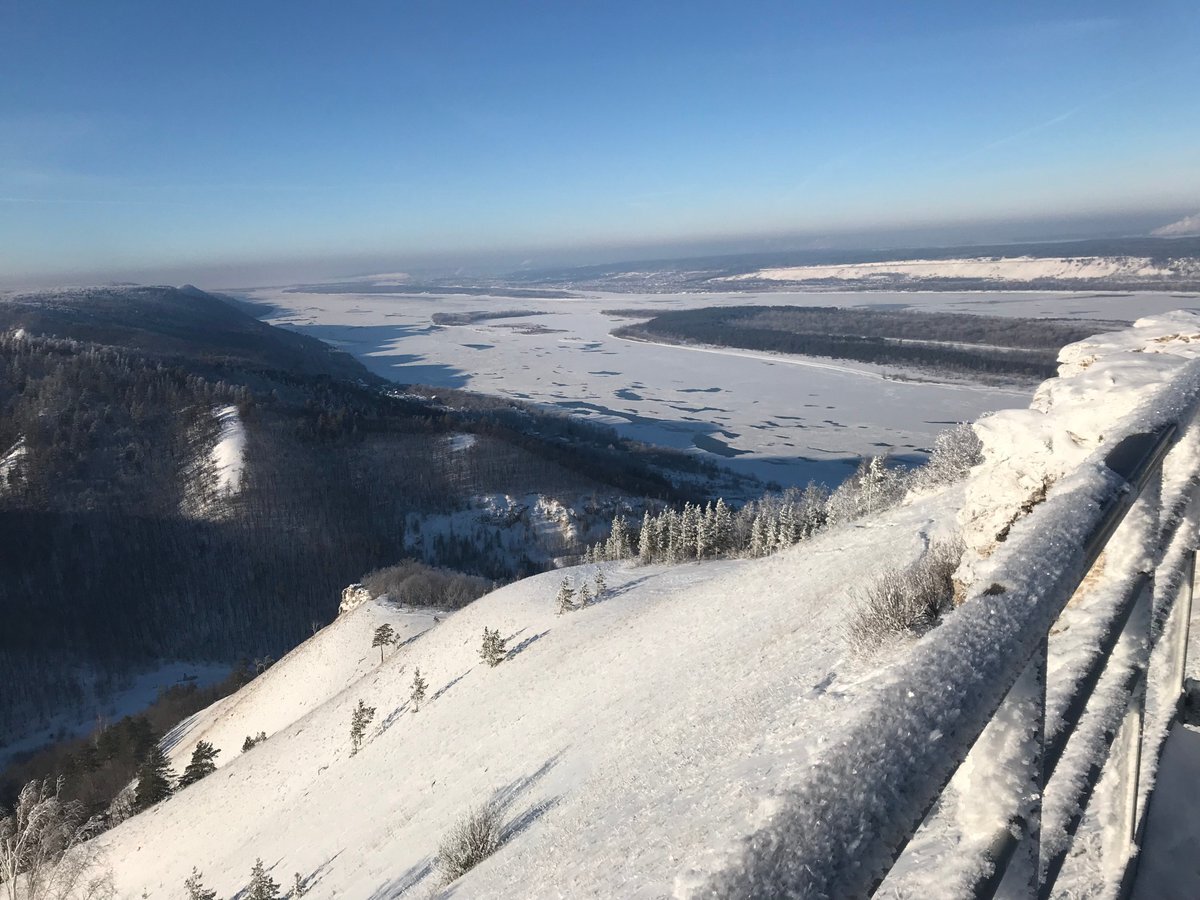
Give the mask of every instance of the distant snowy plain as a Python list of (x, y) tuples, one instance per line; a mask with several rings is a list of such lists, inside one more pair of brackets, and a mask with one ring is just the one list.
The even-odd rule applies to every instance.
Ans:
[[(540, 299), (436, 293), (306, 293), (266, 288), (252, 296), (276, 308), (267, 321), (322, 339), (356, 356), (375, 373), (398, 382), (460, 388), (533, 402), (615, 427), (624, 436), (692, 452), (746, 474), (787, 485), (815, 480), (838, 484), (862, 456), (887, 452), (918, 462), (941, 429), (996, 409), (1025, 407), (1029, 390), (897, 379), (895, 371), (860, 363), (714, 348), (667, 346), (618, 339), (610, 331), (632, 320), (605, 312), (620, 309), (670, 310), (713, 306), (760, 305), (875, 306), (997, 315), (1127, 319), (1200, 304), (1199, 295), (1160, 293), (990, 292), (743, 292), (670, 294), (588, 293), (579, 299)], [(503, 312), (511, 309), (538, 314), (440, 326), (432, 321), (435, 313)]]

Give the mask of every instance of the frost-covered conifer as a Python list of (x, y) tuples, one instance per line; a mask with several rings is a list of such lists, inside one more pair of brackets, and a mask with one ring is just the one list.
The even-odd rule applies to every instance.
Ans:
[(389, 624), (385, 623), (377, 627), (374, 633), (372, 644), (372, 648), (378, 647), (380, 650), (380, 662), (383, 663), (384, 659), (384, 648), (394, 643), (396, 639), (393, 627)]
[(413, 711), (418, 713), (421, 703), (425, 700), (427, 685), (427, 681), (422, 677), (418, 668), (415, 668), (410, 696), (410, 700), (413, 705)]
[(294, 876), (294, 881), (289, 895), (292, 900), (302, 897), (309, 891), (304, 878), (297, 871)]
[(720, 554), (728, 553), (733, 549), (734, 537), (733, 517), (723, 498), (718, 498), (713, 511), (712, 533), (713, 551)]
[(695, 554), (697, 559), (705, 559), (712, 555), (715, 544), (714, 532), (715, 524), (715, 515), (711, 503), (701, 511), (697, 509), (696, 547)]
[(202, 874), (193, 866), (191, 874), (185, 882), (185, 886), (188, 900), (216, 900), (216, 891), (205, 888), (202, 882)]
[(632, 551), (628, 527), (623, 516), (619, 514), (614, 517), (606, 549), (606, 557), (611, 560), (620, 560), (628, 558)]
[(589, 586), (585, 581), (580, 587), (577, 592), (578, 602), (578, 606), (580, 609), (588, 607), (592, 604), (594, 599)]
[(826, 506), (829, 495), (828, 489), (811, 481), (806, 487), (800, 499), (800, 511), (799, 518), (802, 535), (806, 538), (811, 536), (824, 527), (826, 520)]
[(179, 788), (187, 786), (214, 772), (216, 768), (214, 760), (221, 750), (215, 748), (212, 743), (205, 741), (199, 741), (194, 749), (190, 762), (186, 767), (179, 781)]
[(574, 611), (577, 607), (574, 600), (575, 592), (568, 579), (564, 578), (561, 583), (556, 599), (557, 607), (557, 614), (561, 615), (565, 612)]
[(778, 528), (777, 544), (782, 547), (793, 545), (800, 540), (800, 527), (793, 493), (789, 493), (781, 507)]
[(376, 707), (367, 707), (363, 700), (359, 699), (357, 706), (353, 712), (350, 735), (352, 747), (351, 756), (356, 755), (360, 748), (367, 728), (373, 719), (376, 711)]
[(647, 510), (644, 514), (638, 541), (638, 558), (640, 563), (644, 565), (653, 562), (656, 541), (655, 528), (655, 521)]
[(507, 653), (506, 640), (500, 638), (499, 630), (490, 630), (484, 626), (480, 657), (490, 667), (495, 667), (504, 659)]
[(594, 589), (594, 597), (598, 600), (603, 598), (607, 591), (607, 585), (603, 570), (596, 570), (593, 581)]
[(698, 521), (698, 509), (690, 503), (685, 503), (680, 519), (679, 543), (677, 549), (678, 562), (694, 558), (697, 541)]
[(770, 527), (766, 511), (760, 508), (753, 521), (749, 551), (749, 556), (753, 558), (761, 558), (769, 553), (771, 544)]
[(281, 900), (279, 892), (279, 886), (266, 871), (262, 859), (258, 858), (252, 869), (250, 882), (244, 894), (245, 900)]

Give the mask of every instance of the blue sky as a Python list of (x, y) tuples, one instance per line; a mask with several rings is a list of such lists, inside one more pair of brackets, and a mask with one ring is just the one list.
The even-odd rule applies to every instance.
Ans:
[(0, 0), (0, 280), (88, 272), (135, 278), (142, 272), (286, 272), (290, 264), (310, 278), (316, 260), (333, 275), (379, 261), (468, 260), (500, 252), (547, 260), (575, 249), (798, 235), (836, 242), (838, 234), (960, 223), (968, 240), (973, 222), (1197, 211), (1200, 198), (1200, 3), (733, 2), (355, 2)]

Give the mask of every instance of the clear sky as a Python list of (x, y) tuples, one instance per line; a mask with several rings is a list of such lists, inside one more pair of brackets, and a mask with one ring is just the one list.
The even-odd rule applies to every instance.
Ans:
[(364, 260), (466, 259), (499, 250), (549, 256), (563, 248), (688, 242), (727, 236), (835, 233), (948, 223), (1134, 213), (1186, 214), (1200, 209), (1200, 2), (896, 2), (627, 2), (623, 0), (322, 2), (250, 0), (0, 0), (0, 280), (84, 272), (136, 277), (139, 271), (246, 270), (269, 261), (284, 269), (323, 260), (331, 275), (352, 271)]

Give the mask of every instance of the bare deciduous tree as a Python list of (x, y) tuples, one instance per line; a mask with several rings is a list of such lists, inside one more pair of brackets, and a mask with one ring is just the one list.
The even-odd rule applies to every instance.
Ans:
[(98, 830), (95, 821), (84, 819), (82, 807), (79, 803), (62, 799), (63, 781), (31, 781), (23, 788), (12, 811), (0, 818), (0, 882), (5, 900), (58, 900), (65, 897), (100, 899), (114, 896), (110, 875), (103, 865), (99, 850), (87, 841)]

